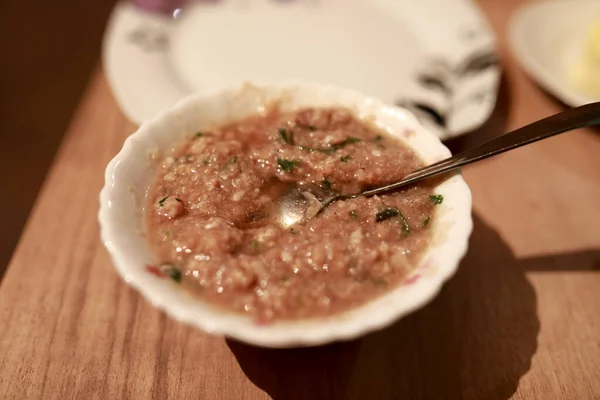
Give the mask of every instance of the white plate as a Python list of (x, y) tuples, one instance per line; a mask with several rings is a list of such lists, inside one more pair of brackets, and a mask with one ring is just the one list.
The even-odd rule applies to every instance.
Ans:
[(128, 3), (117, 4), (107, 29), (104, 47), (104, 67), (118, 102), (128, 117), (139, 124), (193, 92), (210, 93), (245, 80), (268, 82), (289, 79), (302, 79), (353, 88), (391, 103), (401, 104), (414, 111), (427, 126), (443, 139), (472, 131), (486, 121), (495, 106), (500, 76), (500, 67), (497, 61), (495, 39), (482, 15), (470, 0), (301, 0), (280, 2), (273, 0), (231, 0), (211, 3), (195, 3), (173, 18), (144, 13)]
[(548, 91), (566, 104), (574, 107), (600, 100), (592, 98), (576, 89), (570, 78), (570, 74), (577, 61), (579, 52), (583, 45), (591, 23), (600, 16), (600, 0), (552, 0), (533, 2), (523, 6), (514, 14), (509, 27), (509, 39), (514, 55), (528, 74)]

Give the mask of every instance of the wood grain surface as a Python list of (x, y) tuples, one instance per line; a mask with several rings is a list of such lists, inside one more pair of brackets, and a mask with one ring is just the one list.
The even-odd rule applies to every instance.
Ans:
[[(96, 73), (55, 161), (0, 288), (0, 399), (438, 399), (556, 399), (577, 400), (600, 399), (600, 131), (582, 129), (472, 165), (463, 172), (473, 191), (475, 226), (469, 251), (457, 274), (432, 303), (389, 328), (355, 341), (308, 349), (278, 350), (259, 349), (208, 335), (174, 321), (152, 307), (118, 278), (100, 241), (96, 217), (105, 166), (134, 128), (117, 109), (102, 72)], [(505, 77), (494, 117), (478, 132), (448, 144), (456, 150), (561, 110), (562, 106), (541, 92), (518, 68), (504, 44), (506, 22), (519, 0), (480, 0), (501, 41)]]
[(0, 0), (0, 52), (2, 59), (0, 66), (0, 159), (0, 181), (5, 189), (0, 199), (0, 209), (11, 209), (0, 217), (3, 229), (0, 238), (0, 276), (1, 280), (36, 198), (72, 118), (76, 107), (89, 83), (90, 75), (95, 69), (98, 62), (105, 22), (116, 0), (96, 0), (92, 1), (70, 0)]

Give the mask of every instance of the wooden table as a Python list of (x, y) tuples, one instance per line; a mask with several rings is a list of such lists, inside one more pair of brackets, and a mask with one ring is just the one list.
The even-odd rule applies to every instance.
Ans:
[[(475, 227), (468, 253), (457, 274), (431, 304), (387, 329), (358, 340), (319, 348), (292, 350), (263, 350), (212, 337), (173, 321), (153, 308), (117, 277), (99, 240), (96, 216), (105, 165), (121, 146), (125, 137), (136, 129), (119, 112), (101, 71), (94, 78), (57, 156), (0, 289), (0, 398), (5, 399), (269, 399), (562, 399), (575, 400), (600, 399), (600, 132), (589, 130), (574, 132), (467, 167), (464, 173), (473, 191)], [(480, 0), (501, 40), (506, 76), (496, 111), (491, 121), (478, 133), (450, 145), (458, 148), (559, 111), (562, 107), (539, 91), (518, 68), (503, 43), (507, 18), (519, 1)]]

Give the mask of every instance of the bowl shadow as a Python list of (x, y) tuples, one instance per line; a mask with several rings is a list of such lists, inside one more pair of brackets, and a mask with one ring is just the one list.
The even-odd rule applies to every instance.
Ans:
[(515, 392), (520, 378), (529, 370), (532, 356), (536, 352), (539, 323), (536, 312), (536, 296), (533, 288), (526, 278), (527, 263), (516, 259), (508, 246), (496, 232), (476, 216), (469, 249), (457, 273), (443, 288), (438, 296), (426, 307), (402, 319), (390, 327), (350, 342), (342, 342), (320, 347), (293, 349), (266, 349), (251, 346), (227, 339), (227, 343), (246, 376), (275, 400), (316, 399), (471, 399), (506, 400)]

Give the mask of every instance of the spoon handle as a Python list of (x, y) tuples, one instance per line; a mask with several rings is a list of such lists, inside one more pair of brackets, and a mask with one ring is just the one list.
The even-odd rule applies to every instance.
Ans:
[(393, 190), (426, 178), (446, 172), (495, 155), (547, 138), (562, 133), (576, 129), (600, 124), (600, 101), (571, 109), (548, 117), (498, 137), (478, 146), (418, 170), (406, 176), (402, 181), (362, 193), (365, 196), (375, 195)]

